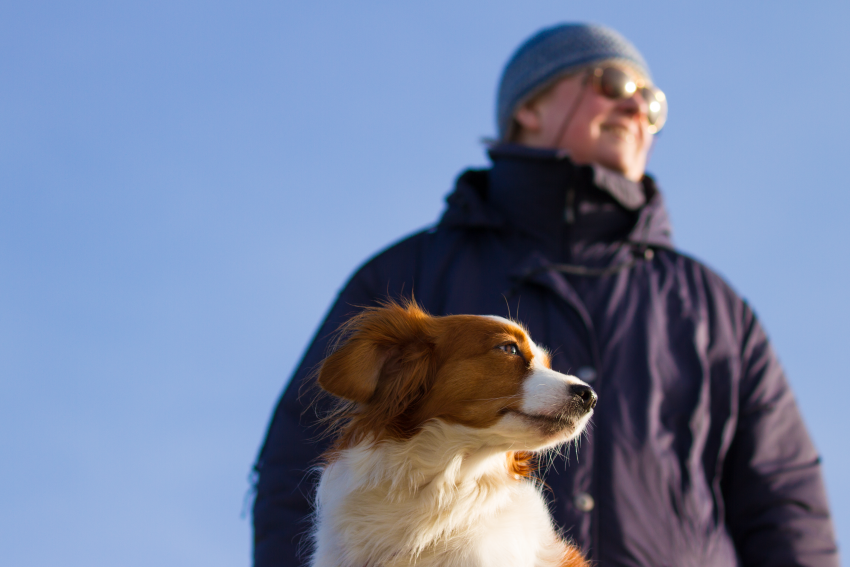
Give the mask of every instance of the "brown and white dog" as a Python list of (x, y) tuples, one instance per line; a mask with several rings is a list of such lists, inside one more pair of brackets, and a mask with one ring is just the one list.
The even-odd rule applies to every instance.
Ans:
[(464, 315), (431, 317), (411, 302), (406, 305), (389, 304), (363, 311), (344, 326), (336, 350), (323, 362), (318, 377), (319, 386), (345, 401), (335, 414), (337, 441), (325, 455), (317, 496), (312, 564), (316, 567), (413, 566), (587, 566), (579, 551), (563, 541), (555, 529), (538, 484), (530, 478), (532, 453), (551, 448), (579, 436), (592, 413), (597, 395), (581, 380), (550, 370), (548, 356), (518, 324), (502, 318)]

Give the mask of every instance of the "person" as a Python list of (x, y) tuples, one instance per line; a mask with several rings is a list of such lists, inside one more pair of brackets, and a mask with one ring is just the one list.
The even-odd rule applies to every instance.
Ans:
[(520, 46), (503, 70), (497, 101), (498, 140), (489, 148), (492, 168), (462, 172), (439, 223), (388, 248), (362, 266), (342, 290), (280, 400), (255, 466), (257, 477), (254, 511), (254, 565), (298, 565), (309, 557), (298, 549), (309, 526), (314, 477), (308, 473), (322, 449), (315, 414), (322, 412), (300, 394), (312, 370), (322, 361), (335, 330), (360, 306), (412, 295), (431, 314), (466, 313), (510, 316), (526, 325), (535, 341), (550, 348), (553, 368), (590, 382), (600, 398), (592, 425), (578, 447), (565, 452), (539, 472), (550, 491), (552, 513), (560, 527), (599, 567), (685, 565), (836, 566), (839, 560), (818, 457), (776, 356), (753, 310), (716, 273), (674, 248), (661, 193), (645, 169), (655, 133), (665, 125), (667, 100), (653, 84), (648, 65), (634, 46), (612, 29), (588, 24), (564, 24), (542, 30)]

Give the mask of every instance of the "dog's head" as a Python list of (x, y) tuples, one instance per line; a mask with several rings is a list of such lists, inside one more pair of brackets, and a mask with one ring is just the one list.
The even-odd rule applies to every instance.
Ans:
[(318, 377), (319, 385), (328, 392), (350, 402), (340, 444), (345, 447), (365, 439), (406, 439), (412, 437), (431, 419), (487, 431), (487, 435), (534, 450), (569, 440), (579, 434), (591, 415), (597, 399), (592, 389), (581, 380), (551, 370), (547, 353), (535, 344), (520, 325), (500, 317), (463, 315), (432, 317), (410, 301), (404, 306), (392, 303), (362, 311), (343, 327), (337, 347), (321, 366)]

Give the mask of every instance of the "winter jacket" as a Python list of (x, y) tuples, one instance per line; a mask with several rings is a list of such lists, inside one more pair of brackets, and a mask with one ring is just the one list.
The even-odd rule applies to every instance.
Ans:
[(431, 314), (497, 314), (522, 321), (535, 341), (549, 349), (554, 370), (579, 376), (595, 388), (600, 399), (587, 435), (542, 470), (555, 520), (598, 566), (838, 566), (835, 540), (817, 454), (806, 431), (791, 390), (765, 334), (754, 313), (716, 273), (674, 249), (662, 197), (650, 177), (637, 184), (598, 166), (576, 166), (551, 152), (504, 145), (491, 150), (492, 169), (467, 171), (460, 176), (439, 224), (395, 244), (366, 263), (343, 289), (281, 398), (257, 463), (254, 561), (258, 567), (302, 564), (308, 556), (295, 557), (309, 527), (310, 501), (316, 477), (309, 469), (325, 446), (316, 440), (315, 411), (299, 393), (307, 376), (322, 360), (334, 331), (357, 307), (411, 295)]

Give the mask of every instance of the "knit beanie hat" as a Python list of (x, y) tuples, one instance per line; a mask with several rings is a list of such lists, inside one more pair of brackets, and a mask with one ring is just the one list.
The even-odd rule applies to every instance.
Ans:
[(503, 70), (498, 92), (496, 115), (499, 139), (504, 141), (511, 133), (512, 119), (516, 109), (562, 77), (589, 65), (603, 61), (619, 61), (641, 73), (648, 80), (652, 80), (648, 66), (640, 53), (629, 41), (612, 29), (592, 24), (561, 24), (541, 30), (517, 49)]

